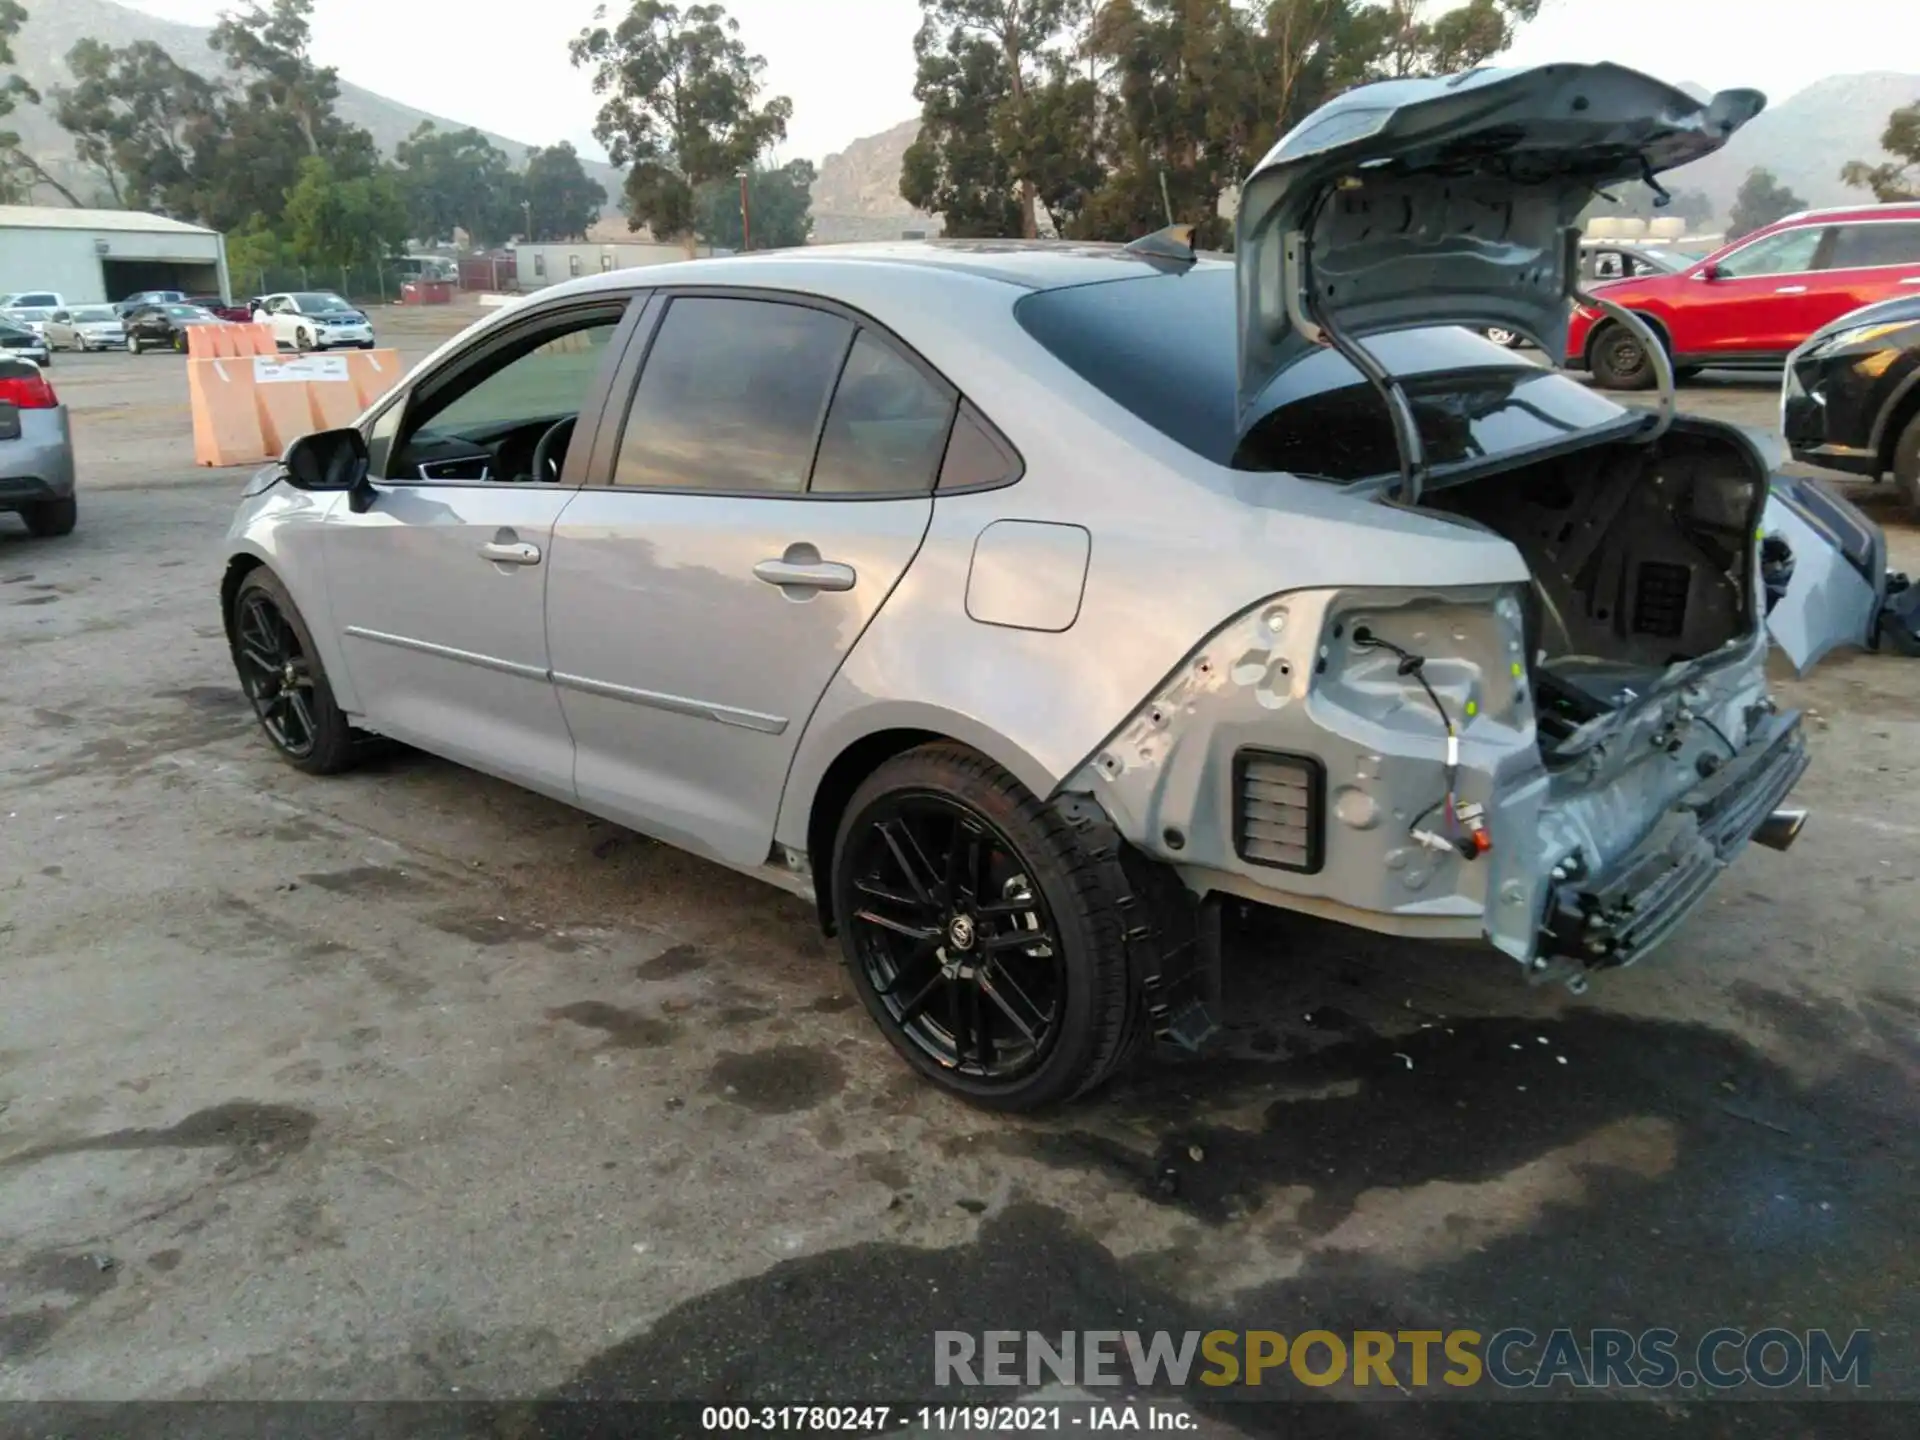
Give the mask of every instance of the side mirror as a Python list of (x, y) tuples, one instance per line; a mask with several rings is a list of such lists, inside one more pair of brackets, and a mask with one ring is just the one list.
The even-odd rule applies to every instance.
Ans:
[(1699, 279), (1709, 281), (1715, 281), (1724, 277), (1724, 272), (1717, 264), (1709, 263), (1702, 267), (1698, 274)]
[(289, 484), (305, 492), (359, 491), (367, 484), (369, 457), (365, 438), (359, 429), (349, 427), (312, 433), (293, 441), (284, 452), (282, 463)]
[(69, 323), (71, 318), (68, 312), (64, 311), (56, 311), (52, 317), (53, 321), (57, 323)]

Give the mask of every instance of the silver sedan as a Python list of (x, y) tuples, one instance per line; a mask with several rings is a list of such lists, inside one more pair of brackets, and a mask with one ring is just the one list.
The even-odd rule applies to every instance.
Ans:
[(76, 523), (75, 465), (69, 415), (44, 371), (35, 362), (0, 351), (0, 513), (17, 513), (35, 538), (69, 535)]
[[(232, 527), (222, 600), (238, 675), (272, 744), (303, 770), (336, 772), (386, 736), (476, 767), (807, 896), (840, 944), (865, 1008), (911, 1066), (969, 1100), (1010, 1110), (1054, 1102), (1096, 1085), (1148, 1039), (1194, 1048), (1218, 1020), (1219, 906), (1243, 899), (1404, 936), (1489, 943), (1530, 979), (1586, 980), (1638, 960), (1678, 926), (1749, 838), (1785, 848), (1799, 817), (1776, 809), (1807, 763), (1797, 721), (1768, 698), (1757, 530), (1768, 497), (1767, 461), (1733, 428), (1629, 410), (1454, 326), (1518, 328), (1550, 348), (1568, 320), (1565, 227), (1595, 183), (1708, 154), (1758, 105), (1742, 91), (1707, 104), (1613, 66), (1562, 66), (1360, 90), (1280, 143), (1245, 187), (1235, 267), (1167, 231), (1126, 247), (977, 242), (792, 251), (598, 275), (548, 291), (450, 341), (351, 429), (310, 436), (253, 481)], [(1477, 230), (1503, 196), (1501, 245)], [(1535, 123), (1539, 154), (1506, 164)]]

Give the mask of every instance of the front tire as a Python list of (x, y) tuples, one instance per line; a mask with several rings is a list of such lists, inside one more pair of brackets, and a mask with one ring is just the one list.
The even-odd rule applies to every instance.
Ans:
[(22, 509), (22, 517), (31, 535), (37, 538), (56, 538), (71, 534), (77, 524), (77, 502), (73, 496), (36, 502)]
[(131, 336), (127, 341), (129, 353), (134, 356), (141, 355), (143, 347), (141, 339), (136, 336)]
[(301, 327), (295, 330), (295, 349), (299, 352), (307, 352), (313, 349), (313, 339), (307, 328)]
[(1892, 469), (1897, 488), (1910, 510), (1920, 517), (1920, 415), (1916, 415), (1908, 424), (1895, 444)]
[(1597, 331), (1590, 345), (1590, 364), (1595, 380), (1602, 388), (1618, 390), (1645, 390), (1653, 387), (1658, 377), (1653, 360), (1637, 338), (1622, 325), (1610, 321)]
[(1125, 884), (1116, 853), (1096, 851), (1067, 819), (990, 761), (957, 745), (934, 743), (887, 761), (859, 787), (846, 808), (835, 844), (831, 883), (842, 948), (857, 993), (889, 1041), (914, 1070), (961, 1099), (997, 1111), (1030, 1111), (1080, 1095), (1106, 1080), (1131, 1052), (1140, 1029), (1121, 905)]
[(240, 682), (270, 743), (289, 764), (311, 775), (329, 775), (348, 769), (358, 757), (358, 738), (337, 704), (308, 629), (283, 584), (269, 571), (261, 567), (247, 574), (235, 594), (229, 628), (232, 655)]

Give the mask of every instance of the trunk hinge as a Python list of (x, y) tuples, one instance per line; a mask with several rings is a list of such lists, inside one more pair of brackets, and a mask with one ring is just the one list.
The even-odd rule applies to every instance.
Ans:
[(1418, 502), (1428, 474), (1426, 454), (1409, 399), (1396, 377), (1354, 339), (1344, 333), (1319, 302), (1312, 276), (1312, 243), (1305, 231), (1288, 232), (1284, 245), (1282, 283), (1288, 319), (1293, 330), (1312, 344), (1331, 346), (1371, 384), (1387, 406), (1400, 462), (1402, 499), (1410, 504)]
[[(1626, 329), (1643, 347), (1655, 369), (1659, 406), (1655, 426), (1637, 438), (1640, 443), (1651, 444), (1662, 438), (1671, 427), (1677, 415), (1676, 381), (1670, 356), (1664, 343), (1648, 323), (1636, 313), (1583, 289), (1580, 283), (1579, 254), (1580, 231), (1570, 228), (1566, 232), (1566, 256), (1567, 294), (1576, 303), (1602, 313)], [(1645, 183), (1653, 185), (1650, 173)]]

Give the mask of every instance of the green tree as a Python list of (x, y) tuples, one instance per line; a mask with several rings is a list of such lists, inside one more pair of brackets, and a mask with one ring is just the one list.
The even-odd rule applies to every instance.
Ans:
[(341, 177), (324, 157), (312, 156), (301, 162), (299, 180), (286, 199), (285, 220), (289, 251), (296, 261), (308, 266), (345, 268), (377, 262), (401, 247), (407, 238), (407, 214), (394, 173), (384, 168), (366, 176)]
[[(963, 71), (988, 87), (996, 128), (995, 146), (1009, 162), (1009, 172), (1015, 186), (1021, 235), (1031, 238), (1038, 234), (1037, 204), (1040, 185), (1033, 166), (1042, 149), (1037, 135), (1042, 125), (1040, 109), (1029, 103), (1033, 91), (1045, 84), (1049, 69), (1048, 50), (1060, 43), (1062, 27), (1069, 18), (1067, 0), (921, 0), (923, 23), (916, 41), (916, 56), (921, 62), (915, 93), (927, 107), (922, 82), (928, 77), (927, 58), (940, 53), (962, 60)], [(1010, 137), (1031, 134), (1030, 143), (1017, 147), (1020, 159), (1007, 151)], [(1049, 112), (1044, 123), (1058, 124), (1057, 108)], [(929, 140), (927, 117), (923, 114), (922, 141)], [(941, 144), (942, 135), (936, 128), (930, 143)], [(936, 63), (932, 75), (944, 74), (946, 67)]]
[(194, 182), (196, 152), (218, 132), (219, 95), (211, 82), (179, 65), (157, 44), (143, 40), (118, 50), (90, 37), (73, 46), (66, 59), (76, 83), (53, 94), (54, 119), (72, 136), (77, 157), (99, 172), (115, 204), (131, 208), (192, 215), (198, 213)]
[[(599, 23), (583, 30), (569, 48), (573, 65), (591, 70), (593, 92), (603, 100), (594, 131), (616, 165), (629, 166), (624, 195), (630, 228), (649, 227), (657, 237), (681, 237), (692, 255), (699, 218), (699, 188), (746, 170), (763, 150), (785, 137), (792, 103), (782, 96), (759, 101), (764, 59), (749, 53), (739, 38), (739, 27), (719, 4), (693, 4), (684, 9), (658, 0), (637, 0), (614, 28)], [(605, 19), (604, 6), (595, 12), (596, 22)]]
[(264, 217), (255, 214), (241, 227), (226, 234), (225, 243), (229, 274), (238, 292), (257, 293), (268, 288), (267, 273), (299, 262), (292, 257), (286, 243), (268, 227)]
[[(777, 168), (756, 167), (747, 179), (747, 220), (751, 230), (751, 248), (758, 250), (805, 246), (812, 232), (811, 190), (818, 173), (809, 161), (795, 160)], [(738, 181), (713, 181), (701, 191), (700, 237), (715, 247), (736, 250), (748, 248), (741, 210), (741, 186)]]
[[(30, 200), (34, 186), (43, 184), (57, 191), (71, 205), (80, 206), (81, 200), (22, 146), (20, 136), (4, 123), (21, 102), (37, 105), (41, 96), (22, 75), (9, 70), (0, 81), (0, 203), (20, 203)], [(0, 66), (11, 66), (16, 62), (12, 46), (29, 14), (17, 0), (0, 0)]]
[(1897, 158), (1892, 162), (1876, 164), (1862, 161), (1851, 161), (1843, 168), (1841, 177), (1847, 185), (1869, 189), (1881, 203), (1920, 200), (1920, 147), (1920, 101), (1893, 111), (1881, 140), (1882, 148)]
[(495, 245), (517, 231), (521, 217), (521, 179), (514, 172), (507, 154), (491, 144), (476, 128), (441, 133), (431, 120), (423, 122), (396, 147), (399, 181), (413, 238), (430, 243), (452, 241), (456, 229), (464, 230), (479, 245)]
[(1730, 241), (1806, 208), (1807, 202), (1785, 185), (1768, 169), (1757, 167), (1749, 171), (1733, 201), (1727, 237)]
[(1020, 190), (996, 120), (999, 107), (1011, 94), (1001, 56), (988, 40), (939, 33), (930, 17), (924, 20), (914, 41), (917, 60), (915, 94), (922, 106), (920, 133), (904, 154), (900, 192), (915, 208), (942, 216), (944, 232), (951, 237), (988, 237), (1020, 234), (1023, 230)]
[(529, 241), (557, 241), (583, 238), (600, 214), (607, 200), (605, 189), (586, 174), (572, 145), (566, 141), (529, 152), (521, 182), (523, 217)]
[(302, 176), (302, 162), (308, 158), (323, 158), (340, 180), (373, 176), (381, 163), (371, 135), (334, 114), (339, 85), (334, 70), (313, 65), (309, 49), (312, 0), (275, 0), (266, 8), (255, 1), (241, 11), (224, 13), (208, 41), (224, 57), (229, 74), (222, 95), (217, 128), (198, 145), (194, 166), (199, 219), (222, 231), (241, 225), (253, 214), (279, 215)]

